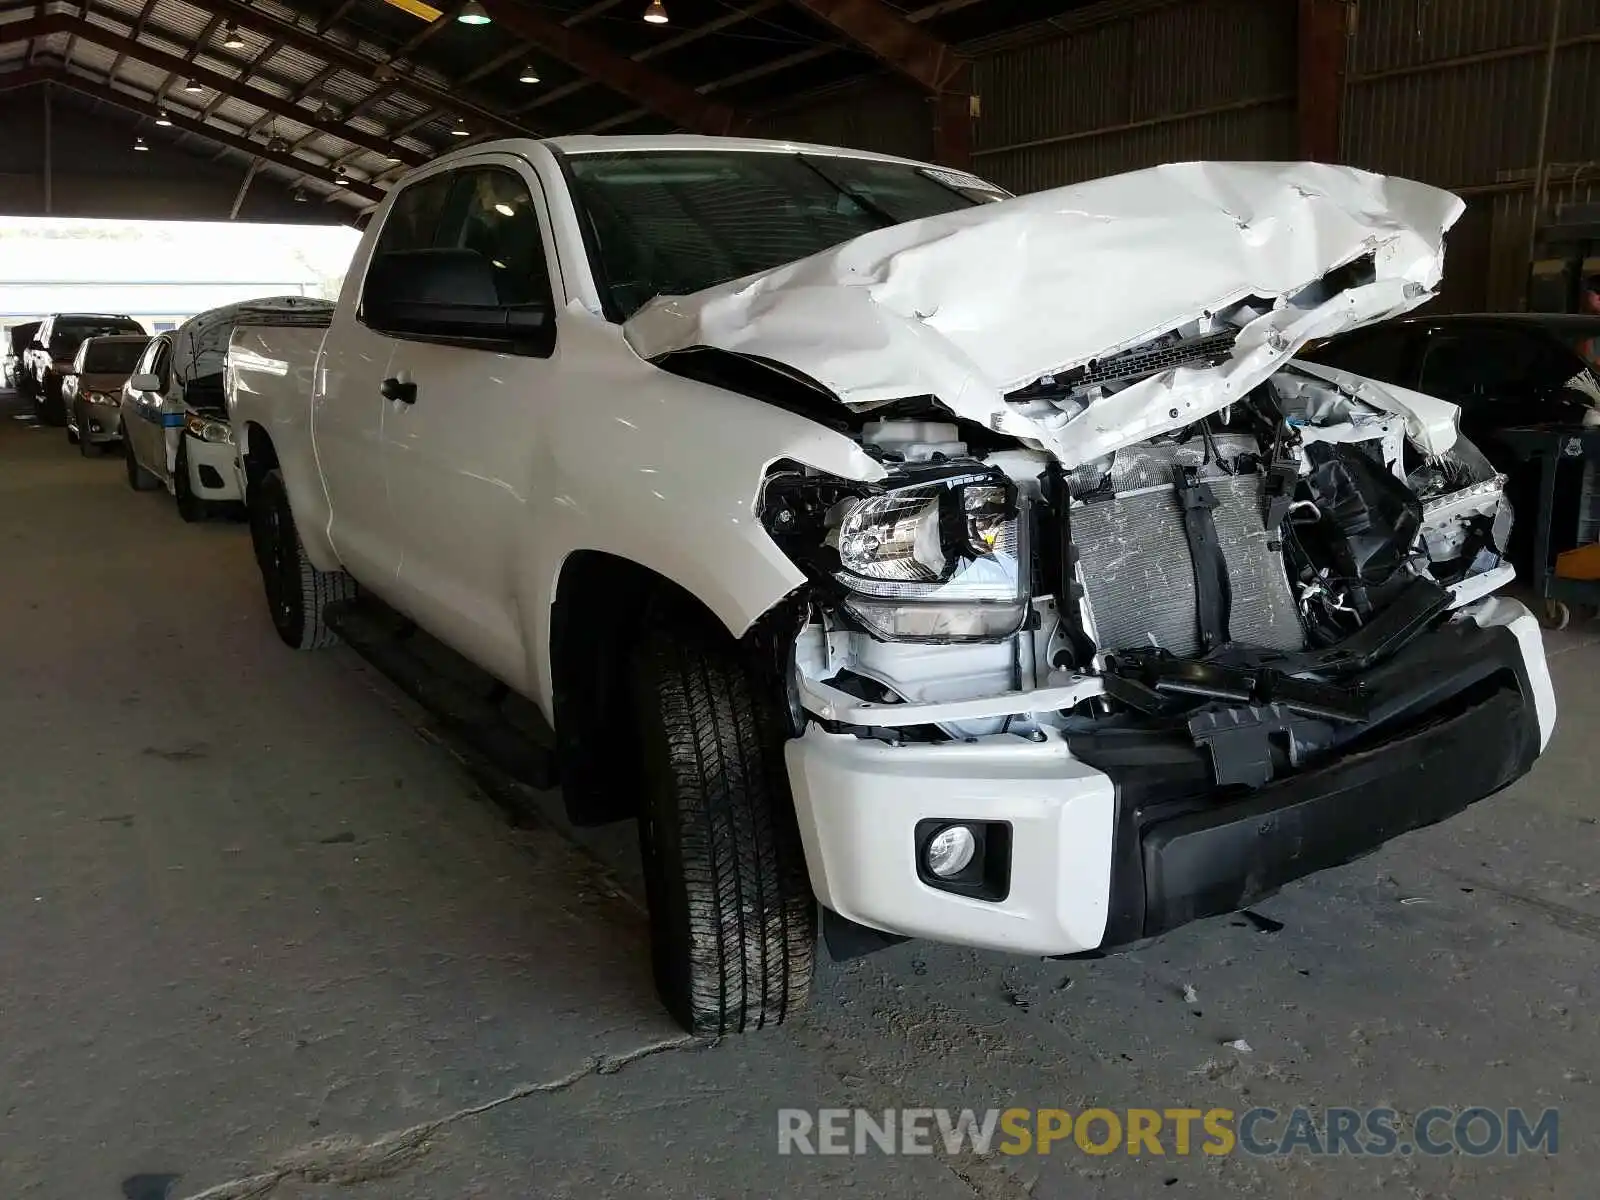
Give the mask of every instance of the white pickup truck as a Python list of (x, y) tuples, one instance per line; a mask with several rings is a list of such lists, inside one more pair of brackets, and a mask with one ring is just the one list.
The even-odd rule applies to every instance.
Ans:
[(1179, 164), (1018, 198), (960, 172), (854, 151), (737, 139), (581, 137), (487, 143), (438, 159), (403, 179), (376, 212), (327, 328), (240, 327), (230, 346), (231, 419), (272, 621), (290, 646), (318, 647), (359, 586), (536, 706), (555, 728), (565, 805), (576, 822), (639, 818), (658, 986), (667, 1008), (690, 1030), (716, 1034), (780, 1021), (806, 1000), (819, 918), (835, 954), (914, 936), (1043, 956), (1124, 945), (1251, 901), (1462, 809), (1525, 774), (1550, 738), (1556, 711), (1536, 620), (1506, 597), (1504, 481), (1462, 437), (1450, 404), (1292, 359), (1305, 342), (1413, 309), (1436, 290), (1457, 198), (1407, 181), (1315, 164)]

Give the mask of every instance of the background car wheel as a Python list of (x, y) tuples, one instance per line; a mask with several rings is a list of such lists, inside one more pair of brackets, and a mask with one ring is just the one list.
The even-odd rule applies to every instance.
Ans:
[(38, 407), (39, 416), (44, 423), (53, 426), (60, 427), (66, 424), (66, 413), (59, 379), (48, 377), (44, 383), (42, 399)]
[(179, 516), (187, 523), (196, 523), (204, 521), (210, 516), (210, 504), (194, 494), (189, 477), (187, 453), (184, 439), (180, 443), (174, 470), (174, 493)]
[(151, 491), (161, 486), (159, 478), (145, 469), (138, 463), (132, 441), (124, 428), (122, 440), (128, 484), (131, 489), (137, 491)]
[(339, 640), (324, 618), (329, 604), (355, 598), (355, 581), (345, 572), (320, 572), (305, 558), (280, 470), (273, 469), (251, 488), (248, 500), (251, 534), (274, 627), (283, 641), (293, 649), (314, 649), (336, 644)]
[(633, 691), (644, 787), (639, 818), (657, 990), (670, 1013), (691, 1033), (712, 1036), (778, 1024), (807, 1002), (816, 942), (816, 915), (783, 758), (784, 726), (776, 704), (725, 631), (685, 602), (652, 605), (634, 665)]
[(65, 433), (68, 444), (75, 446), (81, 445), (81, 430), (82, 426), (77, 424), (75, 417), (69, 417), (65, 427)]

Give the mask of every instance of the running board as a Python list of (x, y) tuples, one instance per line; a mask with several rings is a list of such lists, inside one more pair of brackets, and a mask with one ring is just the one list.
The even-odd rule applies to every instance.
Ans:
[(330, 605), (324, 615), (329, 626), (365, 660), (432, 715), (444, 733), (518, 783), (543, 792), (559, 785), (553, 734), (533, 706), (388, 607), (368, 596)]

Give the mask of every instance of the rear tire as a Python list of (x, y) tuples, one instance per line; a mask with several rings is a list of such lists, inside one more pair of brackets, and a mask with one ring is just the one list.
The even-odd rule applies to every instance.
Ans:
[(153, 490), (161, 486), (160, 478), (143, 468), (138, 462), (132, 441), (124, 427), (122, 440), (128, 485), (132, 490), (141, 492)]
[(345, 572), (320, 572), (307, 560), (296, 528), (282, 472), (274, 468), (250, 488), (248, 499), (251, 535), (274, 628), (289, 647), (304, 650), (336, 645), (339, 639), (326, 622), (327, 607), (356, 597), (355, 581)]
[(808, 998), (816, 940), (816, 904), (810, 888), (783, 756), (786, 731), (773, 699), (725, 631), (684, 602), (652, 604), (634, 663), (633, 694), (643, 787), (639, 822), (652, 936), (652, 958), (658, 994), (675, 1019), (692, 1034), (714, 1036), (777, 1024), (804, 1006)]
[(56, 427), (64, 427), (67, 422), (66, 412), (60, 379), (53, 376), (47, 376), (42, 388), (42, 396), (37, 405), (38, 414), (43, 423)]

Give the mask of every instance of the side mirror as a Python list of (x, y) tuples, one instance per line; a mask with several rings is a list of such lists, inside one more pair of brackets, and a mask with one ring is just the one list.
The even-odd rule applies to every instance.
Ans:
[(482, 254), (466, 249), (429, 249), (386, 252), (373, 258), (362, 295), (362, 319), (371, 329), (400, 336), (464, 340), (508, 344), (517, 351), (544, 357), (553, 352), (555, 332), (553, 307), (549, 302), (509, 305), (500, 303), (492, 265)]
[(163, 387), (159, 376), (152, 373), (138, 373), (131, 376), (129, 380), (129, 387), (136, 392), (160, 392)]

